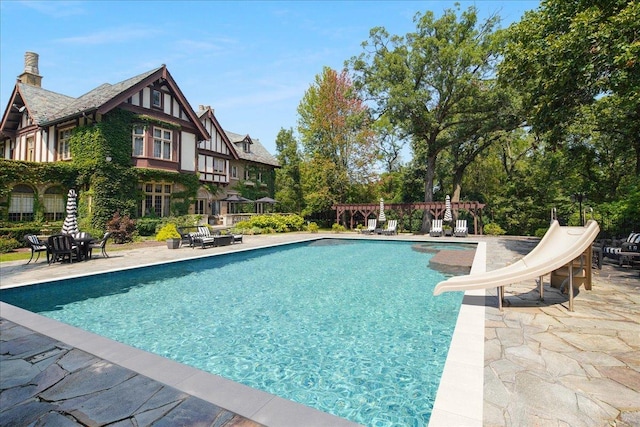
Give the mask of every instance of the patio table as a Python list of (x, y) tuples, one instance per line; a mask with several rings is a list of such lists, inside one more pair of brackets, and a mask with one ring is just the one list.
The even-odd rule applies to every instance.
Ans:
[(81, 260), (87, 260), (88, 258), (89, 249), (90, 243), (94, 242), (96, 239), (90, 236), (86, 236), (88, 237), (74, 238), (74, 242), (79, 246), (80, 250), (80, 254)]

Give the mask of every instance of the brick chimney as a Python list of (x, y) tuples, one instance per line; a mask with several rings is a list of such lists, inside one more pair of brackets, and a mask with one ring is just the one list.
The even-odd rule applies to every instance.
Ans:
[(18, 76), (18, 80), (23, 83), (38, 87), (41, 87), (42, 76), (39, 75), (38, 63), (39, 55), (33, 52), (25, 52), (25, 68), (22, 74)]

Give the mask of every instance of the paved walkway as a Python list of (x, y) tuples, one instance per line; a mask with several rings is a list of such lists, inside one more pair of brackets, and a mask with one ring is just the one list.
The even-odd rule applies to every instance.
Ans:
[[(486, 307), (485, 333), (484, 426), (640, 426), (640, 279), (638, 268), (622, 267), (605, 261), (602, 270), (594, 270), (593, 289), (588, 291), (581, 287), (574, 301), (574, 312), (569, 312), (567, 298), (549, 285), (547, 275), (545, 287), (545, 301), (539, 304), (534, 282), (517, 284), (507, 288), (505, 296), (509, 305), (502, 313), (495, 307)], [(487, 249), (487, 269), (495, 269), (508, 264), (530, 251), (536, 242), (516, 239), (498, 239), (490, 244), (495, 250)]]
[[(500, 313), (495, 298), (489, 298), (485, 309), (484, 390), (483, 424), (489, 426), (639, 426), (640, 422), (640, 283), (638, 269), (622, 268), (605, 262), (602, 270), (595, 270), (593, 291), (580, 290), (574, 301), (575, 311), (569, 313), (567, 297), (545, 284), (545, 302), (538, 302), (534, 283), (520, 283), (507, 288), (508, 306)], [(149, 381), (142, 368), (132, 370), (96, 357), (73, 346), (31, 331), (4, 319), (1, 324), (0, 425), (28, 425), (9, 421), (8, 414), (26, 414), (41, 411), (56, 425), (105, 425), (104, 417), (113, 410), (118, 413), (119, 426), (148, 425), (151, 419), (162, 425), (174, 425), (185, 420), (194, 421), (202, 417), (203, 425), (248, 426), (261, 425), (313, 425), (313, 421), (295, 407), (279, 407), (279, 420), (250, 416), (225, 405), (226, 410), (203, 400), (198, 394), (180, 392), (169, 383)], [(109, 259), (95, 259), (81, 265), (94, 272), (107, 271), (114, 268), (134, 268), (142, 261), (161, 262), (234, 250), (243, 250), (274, 243), (281, 243), (314, 236), (312, 235), (245, 236), (245, 243), (221, 248), (169, 250), (165, 248), (144, 248), (112, 253)], [(67, 277), (78, 273), (78, 264), (46, 266), (46, 262), (27, 266), (22, 262), (0, 264), (0, 287)], [(537, 239), (484, 237), (477, 239), (487, 243), (487, 271), (499, 268), (520, 258), (535, 246)], [(96, 390), (86, 390), (102, 372), (114, 372), (114, 383)], [(66, 402), (63, 406), (69, 410), (64, 418), (50, 407), (51, 402)], [(343, 420), (325, 424), (326, 418), (315, 425), (339, 425)], [(40, 395), (40, 401), (32, 400), (34, 395)], [(18, 411), (21, 402), (29, 403)], [(7, 375), (7, 366), (11, 366), (11, 374)]]

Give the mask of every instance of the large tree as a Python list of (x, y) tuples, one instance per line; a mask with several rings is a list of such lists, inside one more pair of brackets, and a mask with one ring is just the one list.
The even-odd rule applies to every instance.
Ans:
[[(391, 36), (384, 28), (378, 27), (371, 31), (369, 41), (363, 43), (365, 52), (349, 61), (355, 74), (354, 83), (365, 93), (364, 97), (374, 103), (376, 113), (387, 116), (392, 124), (402, 130), (402, 135), (411, 142), (415, 161), (424, 164), (424, 201), (433, 201), (434, 179), (438, 155), (461, 137), (465, 138), (464, 129), (474, 129), (471, 123), (485, 121), (495, 113), (488, 106), (481, 103), (483, 82), (492, 78), (498, 56), (498, 46), (494, 31), (498, 18), (492, 17), (482, 22), (478, 21), (476, 9), (472, 7), (458, 15), (459, 8), (446, 10), (437, 20), (432, 12), (419, 13), (413, 18), (417, 30), (404, 36)], [(429, 219), (427, 215), (423, 216), (422, 232), (428, 231)]]
[(279, 202), (278, 206), (278, 210), (285, 212), (294, 212), (300, 214), (304, 206), (303, 201), (303, 194), (301, 182), (301, 170), (302, 158), (298, 148), (298, 143), (294, 136), (292, 129), (286, 130), (281, 128), (276, 139), (277, 158), (281, 167), (276, 170), (276, 198)]
[(634, 153), (636, 175), (640, 175), (640, 2), (624, 0), (544, 0), (536, 11), (527, 12), (522, 20), (509, 28), (504, 60), (501, 65), (500, 76), (521, 90), (528, 112), (530, 126), (554, 145), (560, 146), (567, 143), (572, 124), (585, 114), (598, 116), (598, 121), (593, 123), (593, 130), (608, 134), (614, 140), (624, 140)]
[(374, 136), (370, 126), (370, 115), (367, 107), (357, 95), (345, 69), (340, 73), (326, 66), (320, 75), (317, 75), (315, 81), (305, 93), (298, 107), (298, 128), (305, 161), (308, 165), (314, 165), (322, 171), (321, 176), (308, 170), (303, 171), (303, 187), (307, 200), (307, 213), (330, 210), (332, 204), (349, 202), (352, 194), (351, 186), (369, 183), (373, 180), (377, 153)]

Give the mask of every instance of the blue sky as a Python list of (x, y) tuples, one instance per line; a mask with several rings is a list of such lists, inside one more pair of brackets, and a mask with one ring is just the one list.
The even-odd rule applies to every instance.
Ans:
[[(275, 154), (275, 139), (280, 129), (296, 128), (297, 107), (305, 92), (325, 65), (340, 70), (346, 60), (363, 52), (361, 43), (368, 39), (370, 29), (381, 25), (391, 34), (403, 35), (415, 29), (412, 19), (416, 12), (430, 10), (438, 16), (445, 9), (454, 7), (454, 1), (113, 1), (33, 1), (1, 0), (0, 5), (0, 107), (4, 113), (17, 77), (24, 70), (24, 52), (31, 51), (39, 54), (39, 69), (45, 89), (71, 96), (77, 97), (104, 83), (115, 83), (165, 64), (195, 110), (201, 105), (211, 105), (224, 129), (259, 139), (270, 152)], [(538, 8), (539, 1), (488, 1), (460, 1), (462, 9), (475, 5), (481, 18), (497, 13), (502, 19), (502, 28), (518, 21), (526, 11)]]

